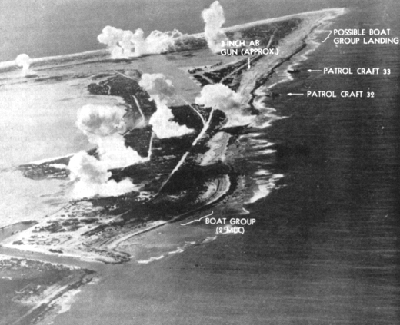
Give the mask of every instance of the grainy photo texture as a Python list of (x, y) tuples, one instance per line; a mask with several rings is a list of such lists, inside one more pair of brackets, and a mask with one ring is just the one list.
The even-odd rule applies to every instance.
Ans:
[(0, 325), (317, 325), (400, 325), (399, 187), (400, 163), (400, 50), (400, 1), (394, 0), (81, 0), (0, 0)]

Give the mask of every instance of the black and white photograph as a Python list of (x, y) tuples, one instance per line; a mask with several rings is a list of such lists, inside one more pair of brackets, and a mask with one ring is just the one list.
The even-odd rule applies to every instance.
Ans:
[(400, 325), (400, 0), (0, 0), (0, 325)]

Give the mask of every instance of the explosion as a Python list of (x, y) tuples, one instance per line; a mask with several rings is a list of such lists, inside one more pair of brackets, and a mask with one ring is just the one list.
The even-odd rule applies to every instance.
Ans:
[(29, 69), (29, 67), (31, 63), (31, 61), (30, 57), (26, 54), (21, 54), (17, 56), (15, 60), (15, 64), (20, 67), (22, 67), (22, 73), (25, 77), (26, 76), (32, 72)]
[(79, 129), (86, 135), (90, 137), (104, 137), (112, 135), (116, 133), (123, 133), (125, 130), (125, 124), (123, 118), (126, 112), (125, 109), (119, 106), (109, 106), (95, 105), (89, 104), (82, 107), (78, 112), (78, 118), (76, 124)]
[(77, 127), (85, 134), (87, 135), (90, 142), (97, 145), (98, 149), (98, 153), (101, 161), (105, 163), (109, 169), (125, 167), (130, 165), (147, 161), (147, 158), (143, 158), (134, 150), (125, 146), (125, 140), (122, 134), (126, 132), (126, 126), (124, 116), (126, 112), (124, 108), (120, 106), (108, 106), (88, 104), (82, 107), (78, 113)]
[(111, 174), (110, 169), (125, 167), (131, 165), (148, 161), (149, 157), (143, 158), (134, 150), (125, 146), (125, 140), (122, 134), (127, 131), (124, 117), (126, 112), (124, 108), (120, 106), (114, 106), (94, 105), (90, 104), (82, 107), (78, 112), (77, 126), (88, 138), (90, 142), (97, 145), (98, 159), (83, 152), (77, 154), (72, 157), (69, 163), (68, 167), (71, 173), (70, 176), (72, 180), (76, 181), (73, 193), (73, 198), (91, 197), (96, 195), (105, 196), (117, 196), (132, 191), (137, 190), (137, 186), (133, 184), (130, 179), (125, 179), (118, 183), (113, 180), (109, 180)]
[(173, 121), (172, 121), (174, 117), (172, 112), (167, 105), (174, 103), (178, 100), (176, 96), (175, 89), (171, 81), (165, 78), (165, 76), (161, 74), (143, 74), (142, 78), (139, 83), (140, 86), (149, 93), (150, 97), (156, 102), (157, 110), (152, 116), (149, 122), (152, 126), (154, 132), (158, 138), (165, 138), (178, 137), (186, 134), (193, 133), (193, 130), (188, 128)]
[(125, 31), (121, 29), (110, 26), (103, 27), (102, 33), (98, 37), (98, 41), (103, 44), (107, 45), (111, 52), (112, 58), (129, 58), (152, 54), (159, 54), (168, 50), (168, 48), (174, 46), (176, 40), (184, 35), (177, 30), (173, 30), (172, 32), (166, 32), (154, 31), (144, 38), (144, 32), (140, 27), (134, 33), (130, 30)]
[(238, 110), (242, 105), (242, 96), (229, 88), (228, 86), (221, 84), (216, 84), (214, 85), (207, 85), (203, 87), (200, 96), (195, 99), (195, 103), (206, 107), (210, 107), (214, 109), (218, 109), (228, 114), (231, 111)]
[(225, 22), (224, 12), (222, 7), (217, 0), (208, 8), (203, 10), (202, 17), (205, 23), (205, 39), (207, 40), (208, 46), (212, 51), (214, 53), (218, 53), (223, 49), (222, 42), (227, 40), (225, 33), (222, 28), (222, 26)]
[(78, 198), (100, 196), (118, 196), (130, 192), (138, 190), (138, 187), (132, 183), (130, 179), (126, 178), (120, 182), (116, 182), (115, 180), (108, 180), (112, 173), (108, 171), (106, 164), (89, 155), (85, 152), (80, 152), (72, 157), (69, 163), (68, 167), (70, 171), (70, 179), (76, 182), (72, 193), (72, 197), (78, 199)]
[(254, 115), (246, 110), (246, 106), (244, 102), (244, 98), (238, 93), (232, 90), (228, 87), (222, 84), (215, 84), (213, 85), (207, 85), (203, 87), (200, 96), (195, 99), (195, 103), (199, 105), (204, 105), (205, 107), (209, 107), (213, 109), (217, 109), (223, 111), (228, 119), (228, 121), (225, 126), (230, 127), (244, 125), (251, 123), (254, 119)]
[(164, 100), (170, 103), (175, 102), (176, 91), (175, 93), (175, 88), (170, 80), (166, 79), (166, 78), (163, 74), (159, 73), (160, 74), (143, 74), (141, 79), (139, 83), (140, 86), (147, 91), (149, 95), (153, 98), (157, 95), (160, 100)]

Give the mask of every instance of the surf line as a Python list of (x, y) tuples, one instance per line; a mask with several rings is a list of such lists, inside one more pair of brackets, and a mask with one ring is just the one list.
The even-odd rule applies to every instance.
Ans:
[(185, 226), (191, 224), (195, 222), (200, 222), (201, 220), (210, 216), (213, 215), (213, 210), (211, 213), (198, 219), (196, 219), (192, 221), (182, 224), (181, 225), (181, 226)]
[(210, 113), (209, 117), (202, 130), (197, 137), (193, 142), (190, 149), (184, 154), (167, 179), (162, 185), (159, 190), (156, 196), (157, 197), (165, 186), (170, 180), (172, 176), (176, 173), (181, 166), (182, 166), (190, 152), (190, 151), (204, 135), (208, 129), (211, 122), (214, 110), (212, 109)]

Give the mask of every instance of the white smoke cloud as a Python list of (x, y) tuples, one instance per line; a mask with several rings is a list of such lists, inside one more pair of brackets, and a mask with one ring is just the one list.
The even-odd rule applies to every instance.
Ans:
[(70, 179), (75, 180), (79, 179), (85, 182), (89, 183), (98, 184), (102, 184), (106, 183), (111, 175), (111, 172), (109, 172), (106, 165), (98, 160), (94, 157), (83, 151), (76, 154), (70, 159), (68, 167), (70, 171)]
[(26, 54), (21, 54), (17, 56), (15, 60), (15, 64), (20, 67), (22, 67), (22, 74), (25, 76), (31, 73), (31, 72), (29, 69), (31, 62), (31, 61), (30, 57)]
[(149, 161), (149, 157), (141, 157), (138, 152), (130, 148), (125, 146), (125, 140), (123, 136), (119, 134), (116, 134), (108, 137), (98, 138), (96, 142), (95, 142), (98, 146), (98, 152), (100, 160), (106, 164), (109, 169), (126, 167), (134, 164), (141, 163)]
[(124, 114), (125, 116), (126, 111), (123, 107), (119, 106), (113, 106), (97, 105), (89, 104), (83, 106), (78, 112), (78, 118), (76, 124), (79, 129), (87, 136), (103, 137), (107, 136), (112, 135), (118, 132), (123, 133), (125, 130)]
[(165, 101), (155, 98), (156, 106), (157, 106), (157, 110), (150, 119), (149, 124), (151, 124), (154, 132), (158, 138), (164, 138), (179, 137), (183, 135), (193, 133), (195, 130), (187, 128), (185, 125), (180, 125), (172, 120), (174, 117), (172, 111), (168, 107)]
[(98, 146), (98, 153), (101, 161), (104, 162), (109, 169), (114, 168), (126, 167), (130, 165), (147, 161), (147, 158), (143, 158), (134, 150), (125, 146), (125, 141), (122, 133), (127, 132), (124, 117), (126, 112), (124, 108), (120, 106), (94, 105), (89, 104), (82, 107), (78, 112), (77, 126), (82, 132), (88, 136), (89, 141)]
[(213, 85), (207, 85), (203, 87), (200, 96), (195, 99), (195, 103), (201, 105), (226, 112), (239, 109), (242, 105), (243, 99), (241, 95), (232, 90), (228, 86), (221, 84), (215, 84)]
[(246, 106), (243, 98), (240, 94), (235, 92), (225, 85), (221, 84), (215, 84), (213, 85), (207, 85), (203, 87), (200, 96), (195, 99), (195, 103), (199, 105), (204, 105), (205, 107), (209, 107), (213, 109), (218, 109), (222, 111), (226, 114), (228, 121), (226, 127), (245, 125), (251, 123), (254, 119), (254, 115), (246, 111)]
[(110, 47), (119, 46), (119, 42), (122, 40), (123, 30), (108, 25), (103, 28), (102, 33), (98, 35), (98, 41)]
[(98, 41), (106, 45), (110, 48), (111, 52), (113, 58), (128, 57), (134, 56), (132, 51), (134, 45), (130, 42), (134, 35), (131, 31), (124, 31), (120, 29), (110, 26), (103, 27), (102, 33), (98, 37)]
[(171, 81), (167, 79), (163, 74), (143, 74), (141, 80), (139, 81), (139, 85), (148, 92), (150, 96), (155, 102), (158, 110), (151, 116), (149, 123), (153, 126), (153, 131), (158, 138), (166, 138), (177, 137), (194, 132), (194, 130), (188, 128), (184, 125), (180, 125), (176, 122), (172, 121), (174, 117), (172, 111), (167, 107), (177, 101), (175, 89)]
[(138, 187), (132, 183), (130, 179), (126, 178), (120, 182), (116, 182), (115, 180), (109, 180), (111, 173), (103, 162), (98, 160), (94, 157), (89, 155), (85, 152), (80, 152), (72, 157), (68, 165), (70, 172), (70, 179), (76, 181), (71, 196), (75, 199), (79, 199), (87, 197), (102, 196), (118, 196), (130, 192), (138, 190)]
[(169, 103), (174, 101), (176, 95), (175, 88), (173, 85), (171, 80), (167, 79), (164, 75), (159, 73), (160, 74), (143, 74), (139, 84), (143, 89), (147, 91), (152, 98), (156, 96), (161, 100), (166, 101)]
[(148, 157), (143, 158), (134, 150), (125, 146), (125, 140), (122, 134), (127, 129), (124, 117), (126, 112), (124, 108), (120, 106), (116, 106), (94, 105), (90, 104), (82, 107), (78, 112), (78, 116), (76, 124), (81, 131), (88, 136), (89, 141), (97, 145), (98, 159), (83, 152), (77, 154), (72, 157), (68, 165), (70, 171), (71, 179), (75, 181), (72, 197), (77, 198), (98, 196), (116, 196), (139, 189), (132, 183), (130, 179), (125, 179), (120, 182), (116, 182), (108, 179), (111, 175), (110, 169), (124, 167), (135, 164), (149, 161), (151, 151)]
[(205, 23), (205, 37), (207, 41), (209, 47), (215, 54), (223, 49), (222, 42), (227, 40), (225, 33), (222, 28), (222, 26), (225, 22), (225, 18), (222, 6), (220, 5), (218, 1), (214, 1), (209, 8), (203, 10), (202, 17)]
[(172, 32), (166, 32), (154, 31), (144, 38), (144, 33), (142, 29), (136, 29), (135, 33), (110, 26), (103, 27), (102, 33), (98, 37), (99, 42), (108, 46), (111, 52), (112, 58), (124, 58), (137, 57), (152, 54), (159, 54), (166, 51), (169, 47), (174, 46), (176, 40), (184, 35), (177, 30), (173, 30)]
[(163, 32), (155, 30), (151, 32), (148, 36), (145, 41), (146, 48), (146, 54), (157, 54), (161, 53), (169, 48), (174, 46), (177, 39), (182, 38), (183, 34), (176, 29), (171, 32)]

